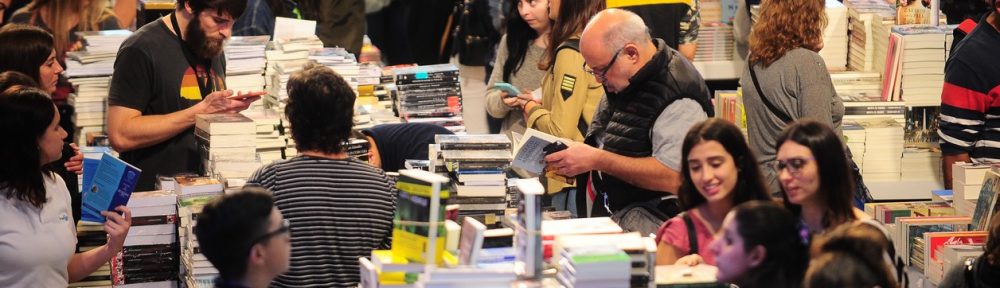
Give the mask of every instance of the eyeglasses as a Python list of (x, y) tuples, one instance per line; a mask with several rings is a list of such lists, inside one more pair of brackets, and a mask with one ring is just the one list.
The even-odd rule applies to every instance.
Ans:
[(790, 173), (796, 176), (801, 175), (801, 169), (807, 164), (811, 161), (816, 159), (813, 157), (809, 157), (807, 158), (793, 158), (785, 160), (777, 160), (774, 165), (775, 172), (780, 174), (781, 171), (787, 168)]
[(280, 227), (276, 230), (265, 234), (258, 237), (252, 242), (251, 241), (251, 246), (264, 242), (275, 236), (290, 232), (290, 223), (288, 219), (283, 219)]
[(583, 70), (588, 73), (600, 79), (601, 80), (605, 79), (605, 76), (608, 70), (613, 66), (621, 52), (626, 47), (624, 46), (615, 51), (612, 56), (611, 60), (604, 68), (598, 69), (593, 69), (585, 63), (583, 65)]

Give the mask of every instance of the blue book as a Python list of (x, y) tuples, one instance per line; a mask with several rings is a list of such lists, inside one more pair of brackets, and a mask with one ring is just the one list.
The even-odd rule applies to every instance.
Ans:
[(104, 223), (106, 219), (100, 213), (104, 211), (113, 211), (117, 206), (126, 205), (138, 181), (141, 170), (109, 154), (105, 153), (101, 158), (92, 178), (82, 192), (82, 221)]

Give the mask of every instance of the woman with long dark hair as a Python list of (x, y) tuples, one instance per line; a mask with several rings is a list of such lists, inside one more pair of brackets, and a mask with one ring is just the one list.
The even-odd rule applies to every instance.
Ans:
[(0, 218), (5, 222), (0, 227), (0, 274), (0, 287), (62, 287), (84, 278), (102, 266), (121, 251), (131, 223), (131, 215), (128, 208), (120, 206), (113, 211), (100, 212), (107, 219), (103, 229), (110, 235), (107, 244), (89, 251), (75, 254), (76, 246), (75, 226), (71, 214), (69, 195), (62, 177), (46, 168), (48, 164), (59, 160), (66, 132), (58, 125), (60, 117), (54, 104), (46, 92), (36, 88), (10, 87), (0, 94), (0, 133), (6, 136), (0, 143), (0, 190)]
[(781, 133), (776, 143), (777, 155), (773, 169), (778, 175), (785, 204), (801, 222), (803, 231), (808, 231), (809, 235), (820, 234), (839, 225), (870, 218), (852, 205), (854, 186), (840, 137), (826, 124), (817, 121), (805, 120), (794, 122)]
[(487, 110), (490, 116), (503, 120), (500, 132), (509, 136), (511, 132), (523, 134), (525, 130), (525, 117), (518, 111), (519, 105), (518, 95), (511, 95), (493, 86), (499, 82), (506, 82), (518, 88), (525, 94), (529, 94), (540, 87), (544, 70), (537, 69), (537, 65), (544, 57), (544, 52), (548, 48), (549, 35), (552, 22), (548, 17), (548, 0), (519, 0), (516, 5), (512, 6), (507, 16), (506, 33), (500, 40), (495, 61), (495, 66), (490, 77), (486, 96)]
[(711, 118), (692, 127), (687, 134), (682, 145), (682, 184), (677, 196), (686, 212), (663, 223), (657, 234), (657, 264), (662, 265), (677, 263), (691, 265), (703, 263), (715, 266), (716, 262), (708, 247), (709, 243), (714, 235), (718, 232), (727, 213), (735, 206), (751, 200), (771, 200), (764, 187), (756, 159), (748, 147), (741, 131), (733, 123), (717, 118)]
[(803, 278), (809, 259), (807, 247), (796, 229), (796, 221), (786, 209), (771, 201), (750, 201), (737, 206), (726, 216), (721, 231), (717, 233), (709, 248), (716, 259), (718, 270), (717, 278), (719, 282), (731, 283), (743, 288), (769, 287), (776, 288), (790, 288), (801, 287)]

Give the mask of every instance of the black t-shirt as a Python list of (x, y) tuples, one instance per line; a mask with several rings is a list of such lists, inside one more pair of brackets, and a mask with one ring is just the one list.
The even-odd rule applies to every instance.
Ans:
[(410, 159), (419, 159), (424, 160), (428, 159), (428, 144), (435, 143), (434, 136), (440, 134), (454, 134), (449, 130), (437, 125), (422, 123), (406, 123), (404, 124), (388, 124), (380, 125), (361, 131), (366, 135), (371, 137), (374, 141), (379, 153), (383, 170), (389, 172), (394, 172), (404, 168), (405, 160)]
[[(198, 66), (198, 74), (192, 69), (184, 55), (184, 48), (175, 35), (167, 27), (165, 22), (161, 19), (141, 27), (123, 43), (118, 53), (109, 93), (108, 106), (120, 106), (141, 111), (143, 115), (163, 115), (186, 109), (201, 101), (203, 94), (198, 84), (199, 79), (196, 75), (204, 73), (202, 64)], [(202, 172), (201, 162), (192, 127), (163, 142), (147, 147), (121, 153), (121, 159), (143, 170), (136, 188), (137, 191), (152, 190), (157, 175), (171, 175), (183, 172)], [(206, 86), (207, 90), (225, 90), (224, 75), (225, 67), (224, 56), (221, 54), (212, 60), (211, 74), (213, 85)]]

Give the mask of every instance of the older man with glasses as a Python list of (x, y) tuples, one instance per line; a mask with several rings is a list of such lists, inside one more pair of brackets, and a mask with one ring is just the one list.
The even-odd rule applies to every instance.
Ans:
[(642, 19), (632, 12), (618, 9), (609, 9), (599, 13), (590, 20), (581, 37), (581, 52), (587, 64), (584, 68), (603, 83), (606, 94), (599, 106), (584, 143), (571, 143), (568, 149), (546, 156), (546, 162), (564, 176), (580, 176), (581, 191), (589, 191), (595, 198), (591, 216), (611, 215), (634, 203), (656, 200), (676, 192), (680, 186), (681, 148), (684, 136), (691, 126), (714, 114), (708, 90), (702, 77), (686, 59), (659, 39), (652, 39)]

